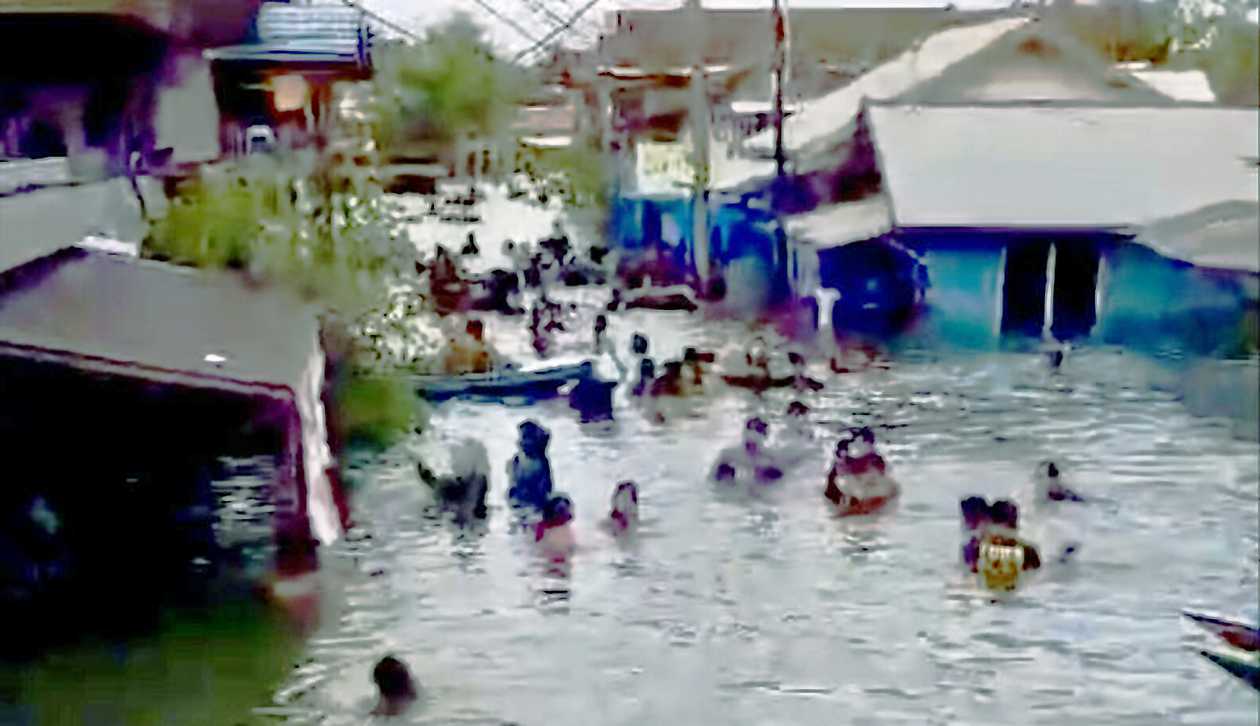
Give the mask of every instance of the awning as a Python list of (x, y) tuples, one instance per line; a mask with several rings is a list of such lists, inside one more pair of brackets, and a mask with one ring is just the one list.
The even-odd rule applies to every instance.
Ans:
[(795, 242), (807, 244), (823, 249), (838, 247), (879, 237), (889, 232), (892, 227), (891, 213), (886, 199), (882, 195), (871, 198), (852, 202), (832, 204), (809, 213), (785, 218), (788, 236)]
[(520, 143), (525, 146), (533, 148), (544, 149), (557, 149), (569, 147), (572, 143), (572, 136), (560, 135), (558, 136), (529, 136), (520, 138)]
[(284, 64), (343, 65), (357, 67), (361, 65), (359, 48), (357, 44), (352, 45), (335, 41), (314, 41), (307, 39), (289, 40), (254, 43), (214, 48), (205, 51), (205, 57), (212, 61), (230, 61)]
[(1232, 201), (1205, 207), (1189, 213), (1159, 220), (1141, 229), (1137, 234), (1137, 239), (1166, 257), (1182, 260), (1201, 267), (1260, 273), (1260, 203), (1245, 201)]

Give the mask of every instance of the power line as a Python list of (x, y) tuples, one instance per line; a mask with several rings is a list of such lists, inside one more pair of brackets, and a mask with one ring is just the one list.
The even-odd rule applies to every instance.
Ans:
[(359, 3), (354, 0), (342, 0), (343, 4), (349, 7), (354, 8), (383, 26), (414, 41), (420, 39), (415, 31), (410, 30), (369, 9), (364, 7)]
[(565, 22), (555, 28), (540, 40), (533, 46), (520, 53), (514, 58), (514, 62), (518, 62), (539, 49), (543, 47), (549, 42), (570, 27), (584, 15), (588, 11), (597, 4), (600, 0), (590, 0), (578, 10)]
[(538, 43), (538, 39), (515, 21), (505, 16), (483, 0), (474, 0), (478, 5), (497, 18), (507, 24), (523, 36), (532, 42)]

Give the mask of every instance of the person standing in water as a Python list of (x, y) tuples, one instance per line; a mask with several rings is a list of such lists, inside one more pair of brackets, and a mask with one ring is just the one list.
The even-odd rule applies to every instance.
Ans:
[(638, 524), (638, 487), (633, 481), (622, 481), (617, 485), (612, 497), (609, 518), (609, 526), (615, 534), (621, 534), (630, 531)]
[(596, 316), (593, 327), (593, 353), (602, 359), (605, 355), (611, 360), (616, 371), (617, 378), (620, 382), (625, 380), (627, 373), (626, 367), (619, 358), (614, 344), (608, 339), (607, 332), (608, 322), (606, 316), (601, 313)]
[(797, 352), (789, 352), (788, 358), (793, 370), (793, 387), (800, 392), (815, 392), (825, 388), (823, 383), (809, 376), (806, 367), (806, 362), (803, 356)]
[(542, 510), (551, 496), (553, 486), (551, 466), (546, 453), (550, 435), (547, 430), (532, 420), (528, 420), (519, 425), (519, 452), (514, 455), (509, 464), (509, 500), (514, 508), (531, 508)]
[(486, 497), (488, 490), (489, 464), (484, 446), (474, 439), (465, 439), (451, 448), (452, 475), (440, 477), (426, 467), (422, 461), (417, 463), (419, 476), (433, 491), (439, 508), (453, 517), (455, 523), (462, 527), (477, 521), (484, 521), (487, 515)]
[(640, 360), (639, 373), (639, 379), (635, 384), (632, 390), (632, 395), (639, 396), (650, 394), (651, 387), (655, 378), (655, 368), (654, 363), (651, 358), (645, 356)]
[(871, 514), (881, 510), (899, 496), (900, 488), (896, 481), (887, 475), (886, 463), (876, 450), (874, 433), (868, 428), (864, 427), (850, 431), (849, 435), (838, 442), (835, 451), (835, 458), (829, 471), (824, 496), (844, 515)]
[(1024, 572), (1040, 569), (1041, 561), (1037, 547), (1018, 536), (1018, 507), (1010, 500), (998, 500), (988, 507), (988, 525), (979, 543), (977, 570), (983, 584), (991, 590), (1010, 591), (1016, 588)]
[(754, 416), (747, 421), (744, 428), (742, 446), (725, 448), (720, 454), (712, 470), (711, 479), (721, 483), (735, 483), (741, 480), (768, 483), (783, 479), (783, 470), (773, 458), (765, 446), (768, 433), (768, 426), (764, 420)]
[(535, 525), (534, 539), (544, 554), (554, 559), (563, 559), (576, 548), (576, 539), (572, 528), (573, 514), (573, 505), (571, 500), (566, 494), (558, 493), (548, 498), (543, 507), (541, 520)]
[(1085, 498), (1065, 485), (1062, 480), (1058, 466), (1052, 461), (1044, 461), (1039, 464), (1034, 476), (1034, 495), (1037, 502), (1084, 502)]

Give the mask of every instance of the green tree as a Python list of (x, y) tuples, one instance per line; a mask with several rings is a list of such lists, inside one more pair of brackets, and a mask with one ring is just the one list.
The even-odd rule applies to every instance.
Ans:
[(378, 140), (386, 148), (417, 142), (430, 142), (449, 146), (466, 139), (502, 140), (509, 132), (516, 117), (518, 104), (530, 94), (536, 83), (528, 70), (496, 58), (486, 40), (484, 31), (465, 14), (457, 14), (447, 22), (428, 31), (418, 44), (390, 46), (378, 54), (376, 77), (379, 121)]
[[(348, 169), (297, 155), (285, 158), (254, 157), (243, 161), (235, 169), (211, 171), (184, 183), (171, 200), (167, 213), (155, 221), (143, 249), (145, 256), (198, 268), (225, 268), (239, 271), (257, 284), (285, 286), (297, 291), (324, 310), (325, 350), (335, 369), (329, 422), (337, 441), (385, 447), (410, 431), (422, 415), (414, 395), (397, 369), (400, 362), (379, 355), (381, 338), (403, 339), (414, 329), (398, 324), (397, 300), (389, 295), (415, 257), (411, 241), (397, 232), (388, 200), (376, 187), (351, 181)], [(404, 341), (402, 347), (422, 356), (424, 347)]]

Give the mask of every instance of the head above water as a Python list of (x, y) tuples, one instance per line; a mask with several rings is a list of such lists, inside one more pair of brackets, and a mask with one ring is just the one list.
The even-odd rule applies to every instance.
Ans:
[(788, 353), (788, 358), (789, 362), (792, 366), (799, 367), (804, 366), (805, 362), (804, 357), (799, 353), (794, 351)]
[(694, 347), (688, 347), (684, 349), (683, 358), (684, 363), (689, 363), (693, 364), (699, 362), (700, 358), (698, 350)]
[(800, 401), (794, 400), (788, 406), (786, 410), (786, 415), (793, 417), (802, 417), (808, 414), (810, 410), (809, 407)]
[(970, 496), (960, 501), (960, 508), (965, 526), (971, 531), (979, 528), (990, 521), (990, 506), (985, 498), (978, 496)]
[(649, 340), (641, 333), (636, 332), (632, 335), (631, 342), (631, 348), (633, 353), (637, 355), (646, 355), (649, 347)]
[(532, 420), (527, 420), (518, 426), (520, 446), (525, 453), (533, 455), (543, 455), (549, 442), (550, 434), (546, 429)]
[(990, 518), (994, 524), (1012, 529), (1017, 529), (1018, 525), (1018, 508), (1016, 504), (1009, 500), (1002, 499), (994, 502), (989, 509), (989, 514)]
[(649, 380), (655, 376), (655, 363), (649, 358), (645, 358), (640, 361), (640, 375), (643, 380)]
[(594, 324), (594, 329), (598, 332), (602, 332), (607, 329), (607, 317), (603, 314), (598, 314), (595, 319)]
[(573, 520), (573, 504), (569, 496), (561, 493), (552, 495), (544, 505), (542, 521), (544, 526), (559, 526), (567, 523)]
[(1040, 476), (1049, 479), (1055, 479), (1059, 477), (1060, 473), (1056, 464), (1052, 461), (1047, 460), (1042, 462), (1038, 465), (1037, 474)]
[(637, 519), (638, 507), (638, 489), (635, 482), (626, 480), (619, 483), (614, 490), (611, 502), (611, 517), (626, 524)]
[(375, 666), (372, 673), (372, 679), (376, 686), (382, 700), (394, 703), (409, 701), (415, 699), (417, 694), (413, 679), (406, 665), (396, 657), (391, 655), (383, 657)]

